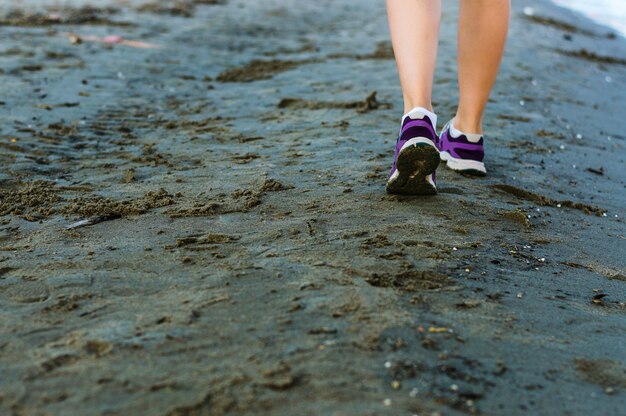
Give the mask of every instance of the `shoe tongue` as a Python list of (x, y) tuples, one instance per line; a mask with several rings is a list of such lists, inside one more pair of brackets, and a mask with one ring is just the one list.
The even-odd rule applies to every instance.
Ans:
[(432, 125), (436, 132), (437, 122), (437, 115), (434, 113), (422, 107), (415, 107), (403, 116), (402, 121), (402, 125), (408, 116), (412, 119), (423, 119), (426, 115), (430, 120)]

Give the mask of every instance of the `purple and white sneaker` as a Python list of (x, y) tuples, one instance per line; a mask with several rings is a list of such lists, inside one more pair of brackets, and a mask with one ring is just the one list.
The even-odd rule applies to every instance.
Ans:
[(437, 193), (435, 178), (435, 171), (440, 162), (440, 156), (436, 144), (437, 137), (436, 130), (437, 115), (421, 107), (416, 107), (404, 116), (402, 120), (400, 133), (396, 145), (393, 166), (388, 179), (386, 187), (387, 192), (392, 194), (415, 195), (433, 195)]
[(472, 134), (464, 133), (456, 129), (450, 120), (443, 128), (437, 142), (437, 146), (440, 152), (441, 160), (445, 161), (448, 167), (455, 171), (462, 173), (480, 176), (485, 176), (487, 172), (483, 162), (484, 156), (484, 137), (480, 134)]

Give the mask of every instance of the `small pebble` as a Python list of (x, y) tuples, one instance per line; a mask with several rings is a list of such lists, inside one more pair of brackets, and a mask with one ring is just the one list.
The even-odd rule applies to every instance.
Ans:
[(385, 406), (391, 406), (391, 399), (387, 398), (383, 400), (384, 407)]
[(448, 332), (448, 328), (444, 327), (429, 327), (428, 333), (441, 333)]

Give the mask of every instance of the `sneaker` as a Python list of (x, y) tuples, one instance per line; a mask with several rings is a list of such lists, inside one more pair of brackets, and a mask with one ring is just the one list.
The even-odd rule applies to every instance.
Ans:
[(417, 107), (405, 115), (402, 120), (400, 133), (396, 145), (393, 166), (388, 179), (386, 187), (387, 192), (392, 194), (415, 195), (433, 195), (437, 193), (435, 178), (435, 171), (440, 162), (440, 155), (435, 143), (437, 139), (436, 128), (437, 118), (435, 114), (421, 107)]
[(437, 146), (440, 152), (441, 160), (446, 162), (447, 166), (453, 170), (458, 172), (480, 176), (486, 175), (486, 169), (483, 162), (484, 156), (484, 137), (480, 134), (471, 134), (463, 133), (453, 127), (452, 120), (445, 125), (437, 142)]

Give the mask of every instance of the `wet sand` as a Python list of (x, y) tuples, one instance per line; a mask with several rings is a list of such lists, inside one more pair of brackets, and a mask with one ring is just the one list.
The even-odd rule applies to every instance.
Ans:
[[(619, 414), (626, 406), (626, 211), (624, 134), (619, 124), (626, 106), (626, 42), (603, 28), (541, 0), (524, 2), (536, 11), (530, 18), (515, 4), (506, 59), (487, 114), (487, 178), (468, 178), (440, 167), (438, 197), (392, 197), (383, 193), (402, 107), (382, 2), (359, 0), (300, 2), (291, 0), (142, 2), (110, 0), (89, 8), (77, 1), (55, 10), (55, 2), (8, 2), (0, 10), (0, 414), (300, 415)], [(456, 5), (446, 3), (434, 102), (442, 123), (454, 114), (456, 98), (455, 32)], [(151, 50), (89, 41), (89, 37), (111, 35), (159, 45)]]

